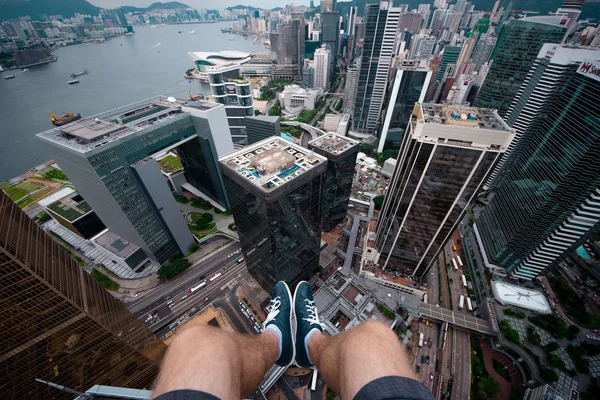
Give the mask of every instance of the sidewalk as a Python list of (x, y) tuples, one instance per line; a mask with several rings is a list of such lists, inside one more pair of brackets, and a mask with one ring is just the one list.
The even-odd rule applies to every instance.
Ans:
[[(500, 393), (496, 394), (493, 398), (500, 400), (510, 400), (511, 398), (512, 384), (499, 375), (494, 369), (493, 364), (493, 359), (496, 358), (499, 362), (502, 357), (498, 355), (493, 353), (487, 340), (481, 340), (481, 347), (484, 360), (485, 370), (498, 382), (500, 389)], [(511, 373), (511, 379), (513, 378), (514, 374)], [(516, 383), (516, 384), (520, 385), (520, 382)], [(516, 375), (518, 376), (518, 372)]]

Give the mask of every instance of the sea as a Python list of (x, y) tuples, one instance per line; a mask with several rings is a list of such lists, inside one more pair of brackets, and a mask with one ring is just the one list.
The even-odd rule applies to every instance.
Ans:
[[(14, 70), (0, 73), (0, 182), (15, 177), (52, 158), (35, 134), (55, 127), (50, 123), (49, 110), (58, 116), (69, 112), (78, 113), (86, 117), (157, 95), (167, 95), (179, 98), (188, 98), (188, 92), (210, 94), (210, 87), (195, 80), (189, 81), (183, 77), (186, 70), (194, 66), (187, 53), (191, 51), (212, 51), (235, 50), (256, 53), (270, 51), (262, 44), (253, 42), (253, 36), (246, 39), (239, 35), (221, 33), (221, 29), (231, 26), (228, 22), (198, 24), (146, 26), (134, 27), (136, 33), (131, 36), (121, 36), (99, 43), (74, 45), (61, 48), (54, 53), (58, 56), (58, 61), (40, 66), (30, 67), (28, 71)], [(89, 74), (78, 77), (80, 84), (69, 85), (70, 74), (90, 70)], [(4, 75), (15, 75), (15, 79), (5, 80)]]

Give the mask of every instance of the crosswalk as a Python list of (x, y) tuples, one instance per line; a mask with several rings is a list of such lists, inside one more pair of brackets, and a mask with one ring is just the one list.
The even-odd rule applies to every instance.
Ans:
[(135, 273), (124, 261), (116, 257), (110, 257), (107, 252), (102, 252), (88, 240), (82, 238), (52, 219), (42, 225), (43, 229), (54, 233), (68, 243), (77, 251), (89, 259), (97, 263), (102, 263), (106, 268), (124, 279), (138, 279), (153, 274), (158, 270), (158, 266), (153, 264), (139, 273)]

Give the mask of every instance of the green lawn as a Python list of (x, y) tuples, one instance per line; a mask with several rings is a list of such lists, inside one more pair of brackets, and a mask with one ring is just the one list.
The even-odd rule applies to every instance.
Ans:
[(208, 235), (213, 233), (216, 232), (216, 225), (214, 222), (209, 224), (207, 229), (202, 230), (198, 230), (195, 225), (189, 224), (188, 225), (188, 226), (190, 230), (196, 237), (201, 238)]
[(166, 173), (171, 173), (179, 170), (183, 168), (183, 167), (182, 163), (179, 157), (173, 155), (169, 155), (164, 158), (160, 160), (159, 161), (160, 168)]
[[(34, 182), (21, 182), (17, 184), (3, 189), (8, 196), (14, 201), (18, 203), (22, 207), (31, 203), (33, 199), (27, 197), (32, 193), (46, 187), (43, 184)], [(49, 192), (53, 188), (47, 188), (48, 190), (42, 191), (41, 195)], [(39, 194), (35, 196), (37, 199), (41, 198)], [(20, 203), (28, 203), (24, 205)]]

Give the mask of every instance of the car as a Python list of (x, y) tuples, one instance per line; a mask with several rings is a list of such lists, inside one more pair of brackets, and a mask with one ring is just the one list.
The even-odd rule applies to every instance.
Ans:
[(167, 306), (169, 306), (169, 308), (173, 308), (175, 305), (175, 303), (171, 303)]
[(432, 374), (430, 371), (430, 380), (432, 381), (434, 378), (433, 372)]
[(596, 329), (590, 329), (591, 332), (595, 333), (599, 333), (600, 331), (600, 330)]
[(165, 299), (166, 301), (167, 299), (167, 301), (172, 299), (173, 297), (173, 295), (168, 295), (170, 296), (166, 296)]
[(425, 363), (425, 357), (423, 354), (421, 357), (421, 363)]
[(210, 297), (207, 297), (204, 299), (204, 303), (208, 302), (210, 299)]
[(428, 364), (429, 364), (430, 358), (428, 354), (425, 358), (425, 363)]
[(416, 367), (416, 372), (419, 373), (420, 371), (420, 365), (417, 364)]
[(184, 300), (188, 298), (188, 295), (184, 295), (181, 299), (182, 300)]
[(432, 346), (432, 341), (430, 340), (427, 344), (428, 348), (431, 348)]

